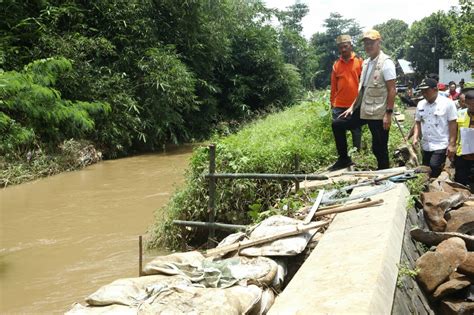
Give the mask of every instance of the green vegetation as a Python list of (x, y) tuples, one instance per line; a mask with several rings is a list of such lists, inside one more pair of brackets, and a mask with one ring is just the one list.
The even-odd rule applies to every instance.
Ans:
[[(235, 134), (225, 137), (212, 139), (216, 146), (216, 172), (291, 173), (295, 171), (294, 164), (295, 155), (300, 156), (300, 173), (317, 172), (334, 162), (337, 157), (331, 127), (331, 118), (329, 110), (329, 96), (327, 92), (310, 93), (310, 99), (280, 112), (269, 115), (263, 119), (249, 124)], [(246, 224), (258, 221), (271, 214), (282, 213), (288, 214), (302, 206), (305, 200), (304, 196), (289, 196), (288, 192), (291, 182), (255, 180), (219, 180), (217, 186), (216, 211), (216, 220), (223, 223)], [(208, 147), (201, 147), (194, 150), (187, 174), (186, 183), (173, 197), (164, 211), (167, 217), (164, 221), (159, 219), (153, 228), (150, 247), (161, 245), (175, 248), (192, 241), (198, 243), (207, 236), (207, 231), (178, 227), (171, 224), (172, 219), (199, 221), (208, 221), (207, 207), (208, 197), (207, 182), (203, 175), (208, 172)], [(375, 159), (370, 152), (370, 132), (364, 127), (363, 150), (359, 155), (358, 163), (364, 157), (365, 162), (362, 166), (367, 169), (376, 167)], [(403, 142), (398, 129), (392, 126), (390, 137), (391, 152)]]
[(66, 139), (73, 137), (83, 137), (94, 128), (95, 124), (92, 116), (104, 115), (111, 110), (107, 103), (95, 103), (65, 100), (61, 98), (61, 93), (54, 87), (59, 76), (71, 70), (71, 63), (63, 58), (38, 60), (24, 67), (23, 71), (10, 71), (0, 73), (0, 127), (0, 154), (7, 159), (18, 158), (20, 153), (24, 153), (39, 139), (49, 144), (60, 143)]
[[(284, 108), (297, 102), (305, 91), (328, 87), (331, 67), (337, 56), (334, 38), (344, 32), (354, 36), (357, 52), (364, 56), (360, 43), (361, 28), (356, 20), (332, 12), (324, 22), (325, 30), (314, 34), (309, 41), (302, 36), (302, 20), (308, 12), (308, 6), (297, 1), (284, 10), (268, 9), (261, 0), (188, 1), (116, 0), (81, 1), (77, 0), (60, 1), (56, 0), (32, 1), (4, 0), (0, 18), (0, 153), (3, 170), (14, 164), (31, 162), (31, 152), (41, 151), (43, 155), (53, 157), (61, 153), (59, 146), (67, 139), (90, 142), (108, 158), (160, 150), (166, 143), (180, 143), (206, 140), (217, 131), (234, 132), (241, 125), (263, 114)], [(377, 26), (385, 39), (384, 48), (395, 57), (405, 57), (412, 61), (421, 75), (437, 71), (437, 58), (455, 58), (455, 68), (472, 67), (472, 1), (460, 0), (461, 9), (434, 13), (409, 27), (400, 20), (390, 20)], [(33, 174), (24, 173), (20, 178), (35, 178)], [(50, 167), (46, 161), (41, 174)], [(26, 164), (19, 169), (31, 170)]]
[(398, 266), (399, 272), (398, 270), (397, 287), (401, 288), (403, 285), (403, 278), (408, 276), (409, 277), (413, 279), (415, 279), (418, 274), (420, 270), (419, 268), (413, 269), (410, 268), (409, 264), (406, 260), (403, 264), (399, 265)]
[[(274, 15), (258, 1), (234, 0), (211, 2), (203, 0), (180, 1), (99, 1), (87, 2), (74, 0), (29, 2), (8, 0), (5, 4), (0, 16), (0, 42), (1, 46), (0, 67), (6, 72), (19, 71), (39, 58), (54, 58), (68, 64), (56, 82), (55, 93), (66, 99), (92, 103), (108, 103), (108, 115), (92, 116), (95, 125), (91, 132), (73, 134), (74, 138), (91, 140), (108, 157), (160, 149), (167, 142), (175, 143), (208, 138), (218, 122), (241, 121), (251, 118), (254, 112), (288, 105), (295, 101), (302, 91), (300, 76), (297, 70), (285, 62), (280, 46), (278, 31), (267, 22)], [(50, 138), (56, 131), (44, 125), (48, 138), (36, 133), (33, 137), (42, 144), (57, 146), (59, 141)], [(23, 95), (15, 96), (21, 104)], [(34, 115), (26, 110), (25, 115)]]
[(417, 174), (417, 175), (416, 179), (411, 180), (407, 182), (407, 186), (411, 195), (408, 198), (408, 203), (407, 207), (408, 211), (413, 211), (411, 210), (415, 209), (415, 204), (417, 200), (419, 200), (421, 194), (426, 188), (429, 181), (428, 175), (423, 173), (421, 174)]

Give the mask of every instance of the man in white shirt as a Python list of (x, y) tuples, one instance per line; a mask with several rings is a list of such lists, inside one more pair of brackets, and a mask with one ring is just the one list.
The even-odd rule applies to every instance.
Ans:
[(456, 108), (453, 101), (438, 94), (437, 81), (428, 77), (422, 81), (418, 88), (422, 91), (424, 99), (418, 103), (415, 116), (415, 127), (413, 144), (417, 145), (421, 135), (421, 143), (423, 159), (423, 165), (430, 166), (431, 170), (431, 177), (438, 177), (442, 170), (447, 156), (452, 161), (456, 152), (457, 114)]

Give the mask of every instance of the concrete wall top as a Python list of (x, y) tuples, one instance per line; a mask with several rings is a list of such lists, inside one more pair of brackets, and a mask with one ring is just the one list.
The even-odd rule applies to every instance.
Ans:
[[(372, 199), (384, 198), (384, 203), (378, 206), (338, 214), (316, 247), (286, 288), (278, 297), (268, 314), (272, 315), (283, 314), (390, 314), (392, 306), (397, 277), (405, 224), (407, 198), (409, 194), (408, 190), (404, 184), (397, 184), (394, 189), (373, 197)], [(357, 188), (354, 192), (370, 189), (370, 187)]]

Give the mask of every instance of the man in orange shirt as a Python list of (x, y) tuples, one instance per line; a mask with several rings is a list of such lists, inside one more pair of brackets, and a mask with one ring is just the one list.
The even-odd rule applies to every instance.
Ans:
[[(337, 119), (339, 116), (351, 106), (358, 95), (359, 80), (362, 70), (363, 59), (355, 55), (353, 51), (352, 40), (349, 35), (339, 35), (336, 40), (338, 50), (340, 54), (340, 58), (334, 63), (331, 76), (331, 95), (330, 100), (333, 120)], [(333, 132), (339, 157), (336, 163), (329, 170), (335, 170), (346, 167), (352, 164), (352, 161), (347, 154), (347, 141), (346, 134), (334, 132), (334, 127)], [(353, 146), (360, 150), (361, 144), (361, 126), (351, 129)]]

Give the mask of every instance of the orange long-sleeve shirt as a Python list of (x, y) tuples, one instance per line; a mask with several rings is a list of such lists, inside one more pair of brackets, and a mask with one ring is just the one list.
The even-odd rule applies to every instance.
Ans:
[(331, 75), (331, 92), (330, 101), (332, 106), (335, 107), (347, 108), (351, 106), (358, 94), (359, 79), (362, 71), (362, 66), (363, 60), (352, 53), (351, 57), (347, 62), (341, 57), (334, 63)]

